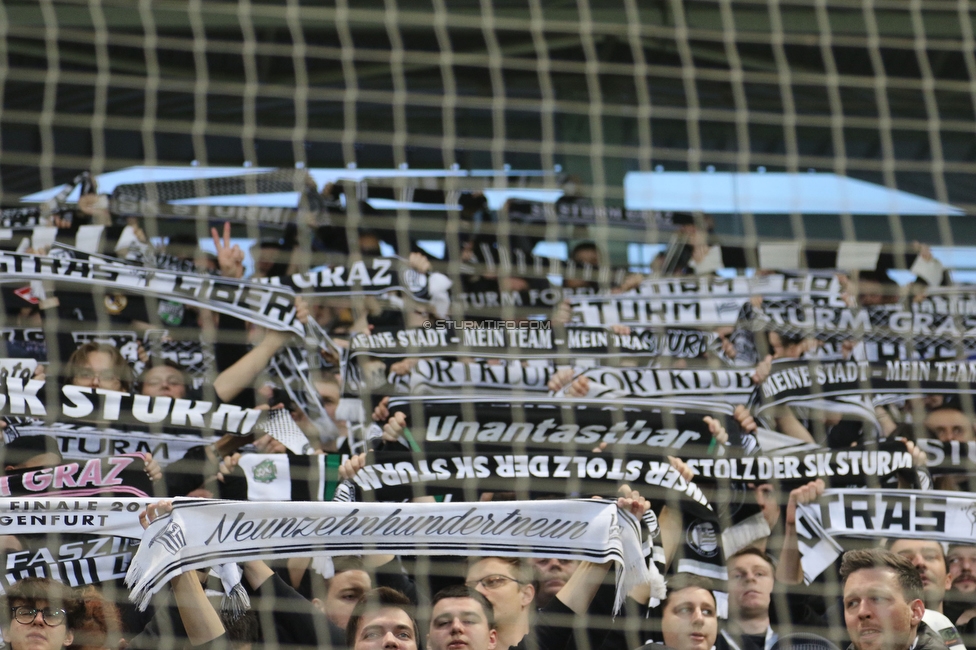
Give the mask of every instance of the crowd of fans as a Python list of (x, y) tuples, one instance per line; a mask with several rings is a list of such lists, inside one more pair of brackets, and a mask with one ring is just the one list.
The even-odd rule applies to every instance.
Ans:
[[(13, 555), (36, 548), (36, 541), (10, 534), (3, 537), (5, 576), (0, 618), (4, 639), (14, 650), (72, 648), (347, 647), (353, 650), (447, 650), (636, 648), (652, 643), (680, 650), (767, 650), (792, 647), (829, 648), (849, 641), (855, 650), (936, 650), (976, 639), (976, 546), (917, 538), (891, 538), (879, 547), (860, 539), (820, 576), (805, 584), (798, 545), (797, 506), (816, 503), (830, 482), (820, 478), (788, 490), (769, 480), (742, 483), (770, 527), (769, 534), (730, 554), (711, 577), (681, 570), (675, 558), (690, 531), (680, 523), (682, 513), (654, 507), (637, 486), (620, 486), (619, 494), (599, 494), (640, 519), (653, 511), (660, 524), (658, 562), (668, 583), (665, 598), (652, 597), (649, 588), (631, 591), (623, 612), (613, 616), (614, 584), (606, 564), (556, 558), (509, 558), (478, 551), (465, 559), (359, 555), (334, 557), (324, 569), (320, 558), (271, 558), (241, 563), (241, 583), (251, 599), (244, 613), (225, 609), (211, 591), (216, 579), (207, 571), (190, 571), (173, 579), (145, 613), (132, 608), (120, 579), (70, 588), (50, 575), (16, 578)], [(315, 454), (341, 455), (340, 477), (350, 479), (369, 461), (369, 454), (416, 445), (403, 412), (391, 414), (385, 401), (343, 393), (349, 339), (359, 333), (399, 330), (452, 312), (438, 313), (436, 295), (421, 303), (408, 294), (395, 299), (297, 297), (297, 320), (327, 332), (335, 348), (304, 360), (314, 399), (295, 400), (274, 359), (285, 350), (306, 347), (297, 337), (196, 306), (102, 288), (90, 290), (54, 283), (30, 304), (5, 289), (6, 328), (43, 328), (47, 351), (33, 373), (36, 379), (94, 389), (289, 411)], [(877, 405), (877, 429), (826, 409), (784, 406), (771, 418), (770, 428), (796, 442), (823, 448), (875, 445), (882, 438), (905, 439), (921, 470), (926, 460), (910, 442), (925, 439), (972, 444), (976, 436), (967, 398), (927, 395)], [(294, 454), (272, 434), (213, 435), (190, 447), (181, 459), (162, 464), (147, 453), (144, 468), (158, 502), (140, 512), (143, 525), (170, 512), (173, 497), (248, 498), (240, 462), (249, 453)], [(381, 231), (361, 230), (357, 247), (335, 244), (336, 229), (293, 233), (261, 240), (254, 248), (255, 271), (245, 279), (245, 252), (231, 242), (231, 225), (211, 230), (216, 255), (184, 251), (198, 273), (248, 280), (286, 276), (309, 268), (305, 254), (344, 255), (350, 260), (378, 254), (380, 241), (396, 246), (397, 238)], [(754, 386), (761, 386), (778, 360), (864, 358), (857, 337), (831, 347), (813, 337), (770, 331), (755, 333)], [(6, 418), (3, 468), (9, 476), (70, 461), (54, 427), (44, 437), (23, 418)], [(679, 242), (653, 265), (657, 277), (707, 277), (712, 271), (704, 264), (715, 241), (705, 220), (678, 215)], [(638, 290), (647, 277), (598, 275), (604, 255), (593, 242), (582, 242), (569, 254), (577, 269), (561, 285), (580, 293), (621, 295)], [(484, 272), (486, 238), (461, 240), (457, 262), (481, 269), (457, 278), (463, 291), (524, 291), (550, 281)], [(844, 277), (844, 298), (851, 306), (909, 302), (925, 292), (918, 284), (903, 295), (884, 273)], [(579, 362), (536, 359), (520, 363), (550, 366), (549, 393), (569, 400), (593, 397), (606, 390), (575, 370)], [(719, 329), (718, 344), (699, 359), (658, 359), (658, 368), (743, 367), (729, 329)], [(724, 429), (732, 423), (746, 436), (759, 428), (747, 405), (739, 405), (727, 422), (709, 424), (719, 447), (738, 444)], [(199, 345), (203, 371), (178, 364), (179, 355), (162, 352), (180, 341)], [(437, 261), (414, 248), (403, 262), (430, 279)], [(134, 331), (139, 345), (127, 357), (105, 332)], [(937, 478), (936, 487), (968, 495), (966, 474)], [(573, 320), (570, 302), (559, 302), (546, 315), (557, 328)], [(408, 375), (417, 360), (408, 358), (381, 367), (390, 380)], [(478, 490), (481, 500), (521, 498), (521, 494)], [(671, 463), (689, 481), (695, 473), (677, 456)], [(481, 201), (467, 202), (468, 217), (487, 209)], [(162, 345), (146, 333), (167, 329)], [(8, 340), (6, 358), (18, 356)], [(77, 332), (92, 334), (80, 345)], [(606, 443), (594, 451), (613, 454)], [(137, 228), (138, 245), (149, 246)]]

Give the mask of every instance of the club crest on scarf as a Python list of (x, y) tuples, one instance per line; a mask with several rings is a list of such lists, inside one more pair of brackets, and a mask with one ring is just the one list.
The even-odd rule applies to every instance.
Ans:
[(260, 483), (271, 483), (277, 479), (277, 469), (274, 463), (271, 459), (267, 459), (256, 465), (253, 470), (253, 476), (254, 480)]
[(718, 540), (718, 534), (714, 525), (712, 522), (698, 520), (689, 527), (686, 536), (686, 540), (688, 544), (695, 552), (704, 557), (712, 557), (716, 555), (719, 547)]
[(152, 547), (157, 541), (173, 555), (177, 554), (180, 549), (186, 546), (186, 540), (184, 532), (180, 526), (175, 521), (171, 521), (164, 529), (155, 535), (147, 546)]

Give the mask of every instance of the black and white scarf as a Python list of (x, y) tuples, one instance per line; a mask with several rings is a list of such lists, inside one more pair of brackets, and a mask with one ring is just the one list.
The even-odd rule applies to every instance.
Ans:
[(425, 328), (357, 334), (351, 340), (352, 356), (362, 353), (385, 358), (429, 357), (434, 356), (470, 356), (515, 359), (529, 358), (628, 357), (655, 357), (698, 358), (715, 347), (717, 337), (714, 333), (692, 329), (664, 328), (631, 328), (631, 334), (620, 335), (603, 328), (572, 326), (555, 330), (547, 321), (528, 321), (521, 325), (508, 326), (505, 321), (486, 323), (473, 323), (471, 329), (457, 329), (441, 326), (432, 320)]
[(113, 429), (102, 429), (89, 425), (59, 422), (48, 425), (31, 424), (27, 425), (9, 426), (4, 431), (5, 442), (24, 436), (48, 435), (57, 440), (59, 450), (65, 460), (80, 461), (118, 454), (141, 453), (151, 453), (161, 467), (182, 458), (190, 448), (206, 444), (206, 440), (195, 434), (173, 434), (161, 432), (132, 431)]
[(613, 447), (653, 448), (680, 454), (691, 448), (711, 448), (717, 445), (702, 418), (707, 415), (726, 421), (732, 447), (748, 447), (738, 438), (744, 437), (730, 417), (731, 406), (720, 404), (696, 406), (678, 401), (626, 400), (585, 400), (565, 398), (525, 397), (483, 397), (423, 396), (391, 398), (388, 407), (391, 415), (401, 411), (406, 415), (410, 434), (418, 442), (440, 442), (464, 444), (493, 444), (518, 445), (536, 449), (589, 449), (604, 442)]
[(102, 286), (118, 291), (149, 295), (223, 313), (276, 330), (290, 331), (304, 336), (304, 329), (297, 320), (293, 291), (288, 288), (203, 275), (164, 271), (84, 259), (65, 259), (0, 251), (0, 283), (21, 283), (44, 280), (87, 286)]
[(817, 504), (797, 506), (797, 530), (805, 580), (809, 583), (835, 560), (843, 550), (835, 538), (842, 537), (873, 538), (899, 538), (933, 540), (941, 542), (971, 544), (976, 534), (976, 497), (967, 493), (938, 491), (855, 489), (828, 489)]
[(650, 574), (644, 560), (639, 521), (610, 503), (593, 500), (528, 502), (411, 504), (363, 503), (206, 502), (175, 500), (172, 513), (154, 521), (147, 530), (125, 581), (131, 588), (130, 599), (144, 610), (151, 596), (175, 576), (186, 571), (231, 561), (329, 554), (481, 555), (524, 557), (556, 557), (617, 563), (617, 610), (632, 587), (650, 582)]
[(257, 409), (242, 408), (232, 404), (168, 397), (152, 397), (124, 392), (70, 385), (61, 386), (54, 392), (56, 402), (50, 399), (45, 380), (8, 377), (0, 388), (0, 416), (4, 415), (56, 420), (60, 422), (103, 422), (154, 427), (188, 427), (196, 431), (207, 430), (245, 435), (258, 427), (264, 413)]

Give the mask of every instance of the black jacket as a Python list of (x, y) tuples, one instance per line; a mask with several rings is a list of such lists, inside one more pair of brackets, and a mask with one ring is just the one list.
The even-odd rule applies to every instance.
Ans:
[[(946, 650), (945, 643), (939, 634), (932, 630), (924, 623), (920, 623), (917, 632), (917, 640), (914, 646), (911, 650)], [(858, 650), (853, 643), (849, 645), (847, 650)]]

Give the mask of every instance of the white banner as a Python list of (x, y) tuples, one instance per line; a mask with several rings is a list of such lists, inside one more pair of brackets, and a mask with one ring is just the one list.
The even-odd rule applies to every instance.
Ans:
[(527, 501), (472, 503), (356, 503), (191, 501), (175, 500), (172, 514), (156, 519), (147, 530), (125, 580), (131, 588), (130, 599), (144, 610), (153, 594), (160, 590), (171, 578), (185, 571), (233, 561), (315, 555), (382, 554), (530, 557), (557, 557), (602, 563), (613, 560), (617, 565), (617, 606), (621, 604), (632, 587), (651, 581), (642, 550), (639, 522), (628, 513), (619, 511), (615, 503), (595, 500)]

